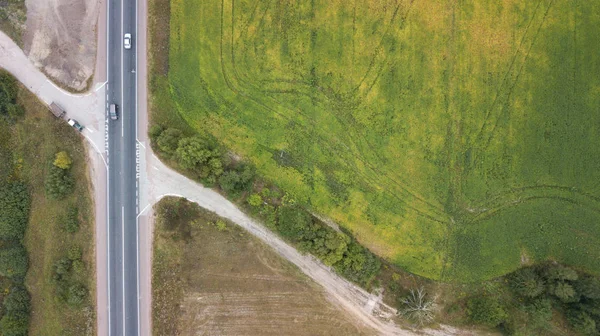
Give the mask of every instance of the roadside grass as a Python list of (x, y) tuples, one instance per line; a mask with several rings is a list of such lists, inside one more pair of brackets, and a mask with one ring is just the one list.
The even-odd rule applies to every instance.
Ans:
[(252, 162), (263, 175), (307, 207), (338, 222), (372, 251), (413, 273), (434, 279), (465, 282), (493, 278), (518, 268), (524, 257), (532, 262), (555, 259), (599, 274), (600, 204), (600, 147), (589, 145), (600, 141), (594, 128), (600, 121), (599, 68), (597, 56), (598, 3), (549, 0), (516, 3), (476, 2), (462, 5), (435, 3), (430, 6), (406, 1), (358, 2), (351, 4), (324, 1), (275, 3), (264, 1), (156, 1), (150, 5), (151, 47), (163, 51), (152, 54), (150, 87), (153, 124), (210, 134), (235, 153)]
[(296, 268), (281, 258), (266, 245), (240, 228), (184, 199), (167, 197), (155, 205), (155, 225), (152, 281), (153, 299), (153, 335), (185, 335), (199, 333), (250, 335), (368, 335), (368, 331), (353, 325), (352, 321), (325, 299), (323, 291)]
[[(55, 119), (45, 106), (32, 94), (21, 86), (18, 100), (25, 108), (25, 117), (15, 125), (13, 135), (16, 140), (15, 156), (23, 160), (22, 176), (29, 184), (32, 194), (31, 214), (24, 242), (29, 253), (29, 269), (26, 280), (27, 287), (32, 296), (32, 309), (29, 335), (74, 335), (95, 335), (95, 277), (94, 266), (93, 205), (90, 196), (91, 185), (88, 177), (86, 153), (81, 136), (73, 130), (62, 120)], [(84, 272), (77, 275), (75, 280), (84, 284), (89, 291), (86, 301), (78, 307), (70, 307), (58, 299), (55, 283), (53, 279), (53, 266), (58, 259), (67, 255), (68, 249), (73, 246), (80, 246), (83, 252)], [(73, 193), (61, 200), (49, 200), (45, 194), (44, 181), (45, 175), (57, 151), (67, 151), (73, 161), (70, 171), (76, 181)], [(79, 230), (73, 234), (66, 232), (67, 209), (71, 206), (77, 206), (79, 213)]]
[(8, 36), (18, 45), (22, 47), (22, 28), (26, 21), (26, 11), (25, 0), (12, 0), (0, 2), (0, 31), (4, 32)]

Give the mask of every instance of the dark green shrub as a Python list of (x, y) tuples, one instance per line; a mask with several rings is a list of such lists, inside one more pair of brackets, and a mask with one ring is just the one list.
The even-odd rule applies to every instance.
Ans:
[(48, 173), (45, 180), (45, 186), (46, 192), (49, 197), (53, 199), (61, 199), (72, 192), (74, 185), (74, 181), (69, 172), (53, 165), (51, 165)]
[(597, 335), (596, 324), (594, 320), (587, 313), (580, 310), (571, 310), (567, 312), (567, 318), (574, 330), (584, 335)]
[(69, 287), (67, 297), (67, 303), (71, 306), (78, 306), (82, 303), (83, 303), (87, 295), (87, 290), (83, 285), (79, 284), (73, 284)]
[(312, 222), (311, 216), (301, 208), (293, 206), (281, 206), (278, 210), (278, 231), (286, 238), (298, 241), (302, 240), (305, 233), (309, 230), (309, 226)]
[(0, 239), (9, 240), (21, 240), (24, 235), (26, 226), (28, 221), (30, 205), (30, 197), (29, 192), (25, 184), (20, 182), (13, 182), (9, 183), (4, 183), (0, 185)]
[(544, 277), (550, 282), (555, 281), (563, 281), (567, 280), (569, 281), (573, 281), (578, 279), (578, 275), (576, 271), (568, 267), (558, 264), (548, 265), (543, 272)]
[(557, 281), (549, 286), (548, 289), (549, 293), (555, 296), (563, 302), (567, 303), (571, 303), (579, 301), (579, 297), (571, 284), (563, 281)]
[(0, 250), (0, 275), (8, 277), (23, 277), (27, 271), (28, 265), (28, 260), (27, 253), (23, 246), (19, 244), (14, 247), (8, 249)]
[(21, 313), (9, 313), (4, 315), (0, 321), (0, 334), (3, 336), (27, 336), (28, 333), (29, 317), (27, 314)]
[(174, 154), (177, 149), (179, 141), (182, 136), (182, 132), (177, 129), (172, 128), (168, 128), (160, 133), (160, 135), (156, 139), (156, 143), (160, 151), (166, 154), (170, 155)]
[(600, 300), (600, 279), (590, 276), (584, 276), (574, 283), (575, 290), (580, 294), (588, 299), (593, 299)]
[(499, 325), (507, 319), (507, 314), (504, 308), (497, 299), (487, 296), (477, 296), (479, 297), (474, 297), (468, 300), (467, 305), (467, 314), (473, 322), (495, 327)]
[(523, 268), (513, 273), (509, 278), (509, 282), (510, 286), (516, 294), (522, 296), (529, 297), (533, 298), (538, 296), (544, 292), (545, 286), (544, 282), (534, 269), (530, 268)]
[(14, 286), (10, 291), (8, 295), (4, 298), (3, 305), (7, 312), (12, 312), (19, 311), (24, 312), (28, 314), (30, 310), (30, 296), (27, 290), (22, 286)]

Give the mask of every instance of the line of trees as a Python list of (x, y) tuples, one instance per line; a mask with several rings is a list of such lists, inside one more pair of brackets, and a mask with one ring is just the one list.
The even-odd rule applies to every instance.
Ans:
[(340, 274), (352, 281), (365, 285), (369, 284), (379, 272), (381, 265), (380, 260), (348, 235), (337, 231), (317, 220), (307, 211), (293, 202), (288, 196), (282, 195), (276, 189), (260, 188), (255, 187), (256, 171), (251, 165), (241, 162), (233, 162), (222, 148), (218, 146), (214, 140), (196, 135), (187, 137), (178, 129), (153, 125), (149, 132), (153, 147), (163, 158), (176, 162), (178, 166), (191, 173), (206, 186), (218, 186), (224, 193), (249, 205), (252, 213), (264, 220), (267, 226), (298, 247), (301, 251), (310, 253), (332, 267)]
[(511, 294), (506, 298), (490, 295), (480, 295), (470, 298), (467, 302), (467, 313), (472, 322), (493, 327), (499, 327), (509, 335), (526, 335), (543, 333), (544, 329), (549, 327), (554, 314), (563, 314), (571, 326), (573, 330), (580, 334), (589, 336), (600, 335), (600, 279), (556, 263), (548, 263), (530, 267), (522, 268), (507, 276), (506, 280)]

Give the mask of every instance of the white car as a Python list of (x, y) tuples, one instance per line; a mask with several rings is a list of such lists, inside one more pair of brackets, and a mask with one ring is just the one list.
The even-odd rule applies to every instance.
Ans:
[(131, 49), (131, 35), (130, 33), (126, 33), (125, 35), (124, 33), (124, 48), (127, 49)]

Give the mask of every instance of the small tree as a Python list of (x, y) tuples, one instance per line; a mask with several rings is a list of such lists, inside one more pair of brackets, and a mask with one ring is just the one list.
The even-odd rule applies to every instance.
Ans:
[(27, 270), (28, 266), (28, 261), (27, 254), (23, 246), (19, 244), (15, 247), (3, 250), (0, 251), (0, 275), (8, 277), (19, 277), (24, 276)]
[(55, 158), (53, 165), (61, 169), (66, 170), (70, 168), (72, 164), (72, 160), (66, 151), (63, 151), (56, 153)]
[(546, 326), (552, 318), (553, 311), (552, 308), (552, 304), (550, 300), (546, 298), (539, 298), (528, 304), (524, 306), (524, 310), (527, 314), (529, 319), (528, 323), (532, 328), (536, 328)]
[(189, 169), (193, 169), (198, 168), (199, 164), (205, 163), (213, 156), (205, 141), (198, 137), (192, 137), (188, 138), (184, 138), (179, 141), (177, 151), (176, 149), (176, 154), (179, 164), (184, 168)]
[(8, 314), (4, 315), (0, 321), (0, 334), (4, 336), (27, 336), (28, 334), (29, 319), (27, 314), (21, 313), (17, 313), (15, 314)]
[(60, 168), (56, 166), (52, 165), (48, 174), (45, 181), (45, 186), (46, 192), (50, 198), (57, 199), (63, 198), (67, 195), (72, 192), (74, 186), (74, 182), (73, 178), (69, 175), (67, 171)]
[(68, 256), (69, 260), (73, 261), (77, 260), (81, 260), (82, 256), (82, 251), (80, 247), (76, 245), (74, 245), (70, 247), (68, 251)]
[(550, 265), (545, 269), (544, 274), (545, 278), (551, 281), (563, 281), (567, 280), (570, 281), (574, 281), (578, 279), (578, 275), (576, 271), (572, 269), (565, 266), (558, 264)]
[(594, 320), (585, 312), (578, 310), (572, 310), (567, 313), (567, 318), (574, 330), (584, 335), (597, 335), (596, 330), (596, 324)]
[(78, 207), (76, 206), (71, 206), (67, 209), (67, 213), (65, 221), (65, 227), (66, 231), (70, 233), (74, 233), (78, 231), (79, 227), (79, 220)]
[(30, 296), (28, 292), (23, 286), (17, 286), (12, 288), (8, 295), (4, 298), (3, 305), (7, 312), (21, 311), (28, 313), (30, 309)]
[(428, 298), (423, 288), (422, 287), (416, 290), (410, 289), (410, 294), (406, 297), (399, 300), (404, 306), (399, 313), (409, 320), (416, 324), (420, 327), (432, 322), (434, 319), (434, 301)]
[(568, 283), (561, 281), (557, 282), (549, 286), (549, 292), (558, 298), (562, 301), (566, 303), (571, 303), (576, 302), (580, 299), (573, 287)]
[(178, 146), (179, 141), (182, 136), (182, 132), (177, 129), (173, 128), (169, 128), (161, 132), (156, 141), (158, 146), (161, 151), (169, 155), (174, 154)]
[(79, 284), (74, 284), (69, 287), (67, 295), (67, 303), (71, 306), (79, 306), (85, 299), (87, 295), (87, 290), (83, 285)]
[(600, 300), (600, 279), (590, 276), (586, 276), (581, 278), (574, 284), (576, 291), (586, 298), (591, 299)]
[(479, 296), (470, 299), (467, 303), (467, 314), (473, 322), (484, 324), (493, 327), (495, 327), (507, 319), (507, 314), (504, 308), (500, 304), (497, 299), (486, 296)]
[(532, 298), (538, 296), (544, 292), (545, 286), (543, 281), (535, 271), (531, 268), (523, 268), (513, 273), (510, 277), (510, 285), (513, 290), (519, 295)]

